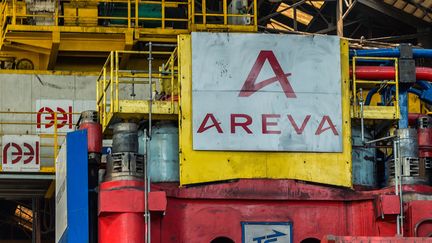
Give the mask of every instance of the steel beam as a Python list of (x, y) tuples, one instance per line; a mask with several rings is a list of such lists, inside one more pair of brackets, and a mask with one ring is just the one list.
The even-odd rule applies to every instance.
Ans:
[(426, 26), (427, 24), (426, 22), (421, 20), (392, 6), (387, 4), (380, 1), (370, 0), (358, 0), (358, 2), (373, 9), (391, 17), (399, 20), (414, 27), (422, 26)]
[(52, 34), (52, 44), (50, 53), (48, 61), (47, 69), (54, 69), (54, 67), (57, 61), (59, 47), (60, 45), (60, 32), (58, 31), (53, 31)]

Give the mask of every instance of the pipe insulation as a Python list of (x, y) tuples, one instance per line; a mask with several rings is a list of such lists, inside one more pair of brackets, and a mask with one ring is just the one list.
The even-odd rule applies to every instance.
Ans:
[[(390, 48), (388, 49), (377, 49), (357, 50), (350, 50), (350, 57), (357, 56), (358, 56), (365, 57), (363, 56), (372, 57), (400, 57), (400, 49), (398, 48)], [(412, 49), (414, 58), (432, 58), (432, 49)]]
[[(356, 79), (373, 80), (385, 80), (394, 79), (395, 77), (395, 69), (394, 67), (384, 66), (356, 66)], [(416, 79), (419, 80), (425, 80), (431, 82), (432, 82), (432, 68), (426, 67), (416, 67)], [(352, 70), (350, 70), (350, 74), (352, 77)]]

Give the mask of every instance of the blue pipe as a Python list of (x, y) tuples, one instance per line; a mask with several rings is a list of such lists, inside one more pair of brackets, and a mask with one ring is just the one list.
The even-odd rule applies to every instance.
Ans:
[[(387, 49), (378, 49), (358, 50), (350, 50), (350, 57), (357, 56), (379, 57), (400, 57), (400, 50), (397, 48), (391, 48)], [(413, 49), (413, 57), (416, 58), (432, 58), (432, 49)]]
[(432, 86), (429, 82), (421, 80), (420, 81), (416, 81), (418, 82), (416, 83), (420, 85), (422, 89), (428, 89), (432, 88)]
[(410, 93), (414, 94), (419, 97), (421, 97), (422, 93), (423, 92), (419, 90), (414, 88), (411, 88), (407, 91)]
[(371, 100), (373, 96), (378, 90), (380, 88), (376, 87), (374, 88), (372, 88), (368, 93), (365, 100), (365, 104), (366, 106), (370, 105)]
[[(427, 103), (431, 104), (432, 103), (430, 99), (427, 98), (431, 96), (429, 92), (432, 91), (432, 89), (427, 89), (423, 91), (420, 90), (412, 87), (400, 87), (399, 94), (400, 119), (399, 120), (399, 128), (407, 128), (408, 126), (408, 92), (417, 95), (419, 98)], [(370, 105), (371, 100), (374, 94), (379, 90), (376, 86), (375, 88), (371, 89), (368, 93), (365, 100), (365, 105)], [(394, 92), (395, 87), (393, 86), (390, 88), (391, 92)], [(431, 85), (428, 82), (427, 85)]]

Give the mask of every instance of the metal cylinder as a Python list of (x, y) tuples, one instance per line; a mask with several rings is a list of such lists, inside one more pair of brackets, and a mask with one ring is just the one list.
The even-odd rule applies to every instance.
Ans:
[[(400, 160), (401, 165), (398, 169), (401, 176), (401, 184), (427, 184), (429, 180), (428, 176), (425, 169), (426, 161), (418, 158), (412, 157), (405, 157)], [(387, 168), (389, 172), (388, 185), (391, 186), (395, 184), (395, 180), (396, 170), (394, 160), (392, 159), (387, 162)]]
[(107, 156), (107, 168), (106, 172), (105, 181), (120, 180), (142, 180), (143, 174), (144, 156), (136, 153), (125, 152), (123, 153), (112, 153)]
[(418, 156), (418, 139), (417, 130), (413, 128), (402, 128), (404, 129), (400, 129), (396, 130), (396, 135), (399, 141), (400, 145), (400, 157), (402, 158), (406, 157), (417, 158)]
[[(376, 148), (368, 147), (363, 146), (361, 131), (360, 127), (356, 126), (352, 128), (352, 141), (353, 145), (352, 154), (352, 162), (353, 184), (358, 186), (371, 187), (376, 187), (377, 185), (376, 166), (375, 162), (376, 154)], [(364, 138), (368, 141), (372, 140), (373, 138), (369, 130), (365, 129), (364, 134)]]
[(90, 153), (92, 153), (101, 154), (102, 150), (102, 128), (98, 121), (98, 115), (96, 111), (89, 110), (87, 111), (82, 112), (79, 121), (79, 130), (82, 130), (87, 129), (88, 151)]
[(99, 241), (101, 243), (111, 242), (122, 243), (144, 243), (145, 227), (145, 221), (143, 215), (145, 213), (144, 206), (145, 202), (144, 189), (144, 185), (143, 181), (131, 180), (121, 180), (117, 181), (102, 182), (99, 189), (100, 190), (99, 199), (99, 221), (98, 225)]
[(80, 121), (81, 123), (90, 122), (94, 122), (98, 123), (99, 121), (99, 117), (97, 111), (93, 110), (86, 110), (88, 111), (83, 111), (80, 116)]
[(112, 151), (113, 153), (126, 152), (138, 153), (138, 128), (137, 124), (133, 123), (118, 123), (114, 125), (113, 133), (113, 138)]
[(417, 130), (418, 134), (419, 156), (421, 158), (428, 158), (432, 157), (432, 118), (428, 116), (422, 116), (417, 119), (418, 128)]
[(112, 154), (107, 155), (107, 164), (105, 181), (120, 180), (142, 180), (144, 164), (144, 156), (139, 154), (138, 153), (138, 126), (134, 123), (118, 123), (114, 125), (113, 134)]
[(150, 149), (151, 151), (149, 161), (149, 168), (150, 178), (152, 182), (175, 182), (179, 181), (179, 159), (178, 128), (174, 122), (166, 121), (162, 121), (155, 124), (152, 128), (152, 137), (150, 141)]

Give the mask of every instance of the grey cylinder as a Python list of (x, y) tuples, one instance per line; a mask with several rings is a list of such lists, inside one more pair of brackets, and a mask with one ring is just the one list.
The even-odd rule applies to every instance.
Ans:
[(400, 145), (400, 157), (402, 158), (409, 157), (414, 158), (418, 157), (418, 139), (417, 130), (412, 128), (402, 128), (404, 129), (400, 129), (396, 130), (396, 136), (398, 137)]
[[(352, 152), (352, 162), (353, 184), (356, 185), (371, 187), (376, 187), (377, 185), (376, 167), (375, 163), (376, 155), (376, 149), (369, 147), (364, 147), (362, 142), (361, 135), (361, 131), (360, 127), (352, 127), (352, 141), (353, 145)], [(364, 137), (366, 141), (372, 140), (373, 138), (369, 130), (365, 129)]]
[(152, 182), (175, 182), (179, 181), (179, 146), (178, 142), (179, 138), (178, 133), (178, 129), (175, 123), (167, 121), (163, 121), (158, 123), (152, 127), (152, 137), (150, 141), (150, 149), (149, 168), (150, 178)]
[(85, 111), (82, 111), (80, 119), (81, 117), (80, 123), (93, 122), (99, 122), (99, 117), (97, 111), (93, 110), (89, 110)]
[(126, 152), (138, 153), (138, 130), (137, 132), (138, 127), (137, 124), (133, 123), (118, 123), (114, 125), (113, 134), (114, 132), (113, 138), (112, 151), (113, 153)]
[(144, 157), (145, 156), (130, 152), (124, 152), (122, 153), (112, 153), (107, 156), (107, 165), (106, 172), (105, 181), (118, 180), (143, 180)]
[(418, 158), (405, 157), (400, 160), (401, 165), (397, 170), (394, 163), (395, 163), (393, 159), (387, 162), (387, 168), (389, 172), (388, 186), (393, 186), (395, 183), (396, 170), (401, 175), (401, 179), (400, 184), (427, 184), (429, 179), (424, 170), (425, 166), (425, 160), (421, 160)]

